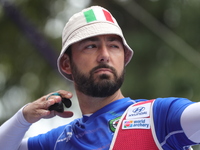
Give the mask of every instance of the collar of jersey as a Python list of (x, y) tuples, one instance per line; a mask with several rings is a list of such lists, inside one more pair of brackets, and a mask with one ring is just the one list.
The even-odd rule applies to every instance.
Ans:
[[(108, 112), (111, 112), (112, 110), (115, 111), (117, 110), (117, 112), (122, 112), (118, 117), (122, 115), (123, 111), (129, 106), (134, 103), (135, 103), (135, 101), (130, 99), (128, 96), (127, 98), (123, 98), (115, 101), (107, 105), (96, 112), (89, 116), (83, 115), (83, 118), (82, 122), (85, 123), (91, 123), (89, 122), (93, 121), (94, 118), (98, 116), (103, 115)], [(125, 106), (123, 107), (118, 107), (122, 105), (123, 105)]]

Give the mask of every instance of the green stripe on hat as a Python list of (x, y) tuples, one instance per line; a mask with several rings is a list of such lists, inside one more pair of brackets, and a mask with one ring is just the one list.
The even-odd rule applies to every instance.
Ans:
[(97, 20), (93, 10), (91, 9), (89, 10), (84, 12), (84, 15), (86, 19), (87, 23)]

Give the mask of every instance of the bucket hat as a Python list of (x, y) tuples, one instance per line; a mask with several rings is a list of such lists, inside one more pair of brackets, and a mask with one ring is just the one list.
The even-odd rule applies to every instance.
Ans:
[(62, 49), (57, 62), (59, 72), (66, 78), (69, 80), (73, 81), (71, 74), (67, 74), (61, 70), (60, 65), (60, 61), (65, 52), (69, 47), (71, 45), (84, 39), (91, 37), (100, 35), (113, 34), (120, 36), (122, 40), (124, 46), (125, 52), (125, 65), (127, 65), (130, 61), (133, 55), (133, 50), (130, 48), (125, 39), (121, 29), (116, 20), (109, 11), (104, 8), (100, 6), (91, 6), (91, 7), (84, 9), (80, 12), (73, 15), (66, 24), (63, 30), (62, 37)]

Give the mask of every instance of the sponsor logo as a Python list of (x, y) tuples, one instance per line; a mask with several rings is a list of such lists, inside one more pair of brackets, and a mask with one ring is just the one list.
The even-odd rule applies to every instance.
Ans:
[(112, 132), (116, 132), (115, 131), (120, 120), (121, 117), (122, 116), (118, 117), (109, 121), (109, 127)]
[(150, 108), (151, 104), (149, 103), (145, 104), (139, 105), (138, 106), (134, 106), (130, 108), (129, 108), (128, 112), (126, 116), (126, 119), (139, 118), (145, 117), (149, 117)]
[(141, 119), (124, 120), (123, 122), (122, 129), (150, 129), (150, 119), (148, 118), (143, 118)]
[(138, 107), (132, 110), (134, 111), (131, 112), (136, 113), (140, 113), (145, 110), (145, 107)]

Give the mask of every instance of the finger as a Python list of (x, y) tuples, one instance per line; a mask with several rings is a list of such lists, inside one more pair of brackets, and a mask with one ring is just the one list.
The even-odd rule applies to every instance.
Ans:
[(56, 116), (56, 111), (53, 110), (48, 112), (51, 112), (47, 115), (42, 117), (46, 119), (51, 118), (55, 116)]
[(46, 109), (47, 109), (52, 105), (58, 102), (57, 101), (57, 100), (53, 98), (46, 100), (43, 105), (43, 108)]
[(48, 104), (53, 105), (54, 103), (58, 103), (63, 99), (59, 96), (51, 96), (51, 97), (46, 100), (46, 101)]
[[(57, 93), (52, 93), (48, 95), (47, 94), (45, 100), (54, 99), (57, 101), (60, 101), (61, 99), (61, 98), (60, 94), (56, 92)], [(58, 94), (58, 95), (57, 96), (57, 94)]]
[(40, 109), (39, 111), (38, 109), (37, 115), (38, 113), (38, 118), (43, 118), (50, 115), (51, 113), (51, 111), (42, 109)]
[(62, 90), (60, 90), (56, 92), (59, 93), (62, 97), (70, 99), (71, 97), (72, 99), (73, 94), (70, 92)]
[(40, 110), (41, 109), (48, 110), (48, 108), (52, 105), (56, 103), (56, 100), (52, 98), (44, 101), (38, 101), (37, 103), (37, 101), (32, 104), (35, 104), (35, 109)]
[(73, 112), (69, 111), (65, 111), (61, 113), (57, 112), (55, 112), (55, 114), (63, 118), (68, 118), (73, 116)]

